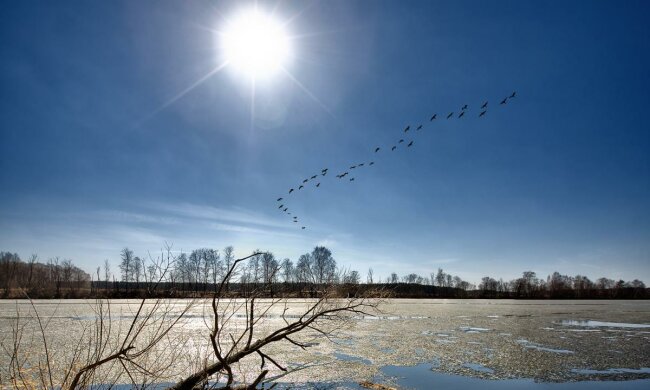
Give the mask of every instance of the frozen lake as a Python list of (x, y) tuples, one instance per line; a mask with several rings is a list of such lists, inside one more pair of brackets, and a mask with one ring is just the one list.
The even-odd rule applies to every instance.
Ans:
[[(529, 388), (574, 389), (601, 386), (608, 388), (647, 388), (650, 384), (650, 301), (551, 301), (475, 300), (400, 300), (386, 300), (377, 316), (356, 316), (349, 326), (339, 330), (332, 341), (318, 340), (306, 352), (289, 343), (279, 343), (265, 351), (284, 365), (314, 364), (312, 368), (289, 375), (282, 380), (300, 383), (312, 382), (327, 383), (333, 387), (356, 387), (355, 383), (366, 380), (409, 388), (427, 388), (436, 384), (449, 388)], [(92, 323), (96, 317), (91, 301), (66, 300), (62, 301), (34, 301), (41, 317), (49, 319), (47, 331), (55, 355), (64, 356), (79, 336), (83, 325)], [(181, 352), (170, 369), (170, 380), (195, 366), (209, 351), (208, 332), (205, 321), (206, 306), (200, 303), (193, 307), (174, 334)], [(0, 301), (0, 338), (5, 345), (12, 337), (11, 330), (18, 311), (23, 317), (31, 308), (26, 301)], [(137, 305), (137, 301), (113, 300), (110, 304), (115, 327), (128, 323)], [(267, 313), (260, 329), (261, 334), (281, 325), (280, 307)], [(298, 313), (309, 301), (289, 300), (290, 313)], [(186, 300), (167, 301), (173, 311), (185, 308)], [(3, 370), (9, 365), (5, 353), (0, 358), (0, 366)], [(244, 320), (236, 315), (233, 319), (234, 326)], [(248, 364), (259, 366), (259, 361), (253, 359)]]

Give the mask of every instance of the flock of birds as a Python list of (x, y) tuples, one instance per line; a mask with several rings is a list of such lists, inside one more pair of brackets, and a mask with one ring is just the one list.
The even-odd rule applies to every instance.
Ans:
[[(287, 196), (292, 196), (293, 193), (303, 190), (310, 182), (315, 183), (312, 187), (317, 188), (321, 187), (321, 178), (327, 176), (330, 168), (324, 168), (318, 173), (310, 176), (304, 179), (296, 188), (289, 188)], [(352, 173), (357, 171), (361, 168), (365, 166), (369, 167), (375, 165), (375, 161), (368, 161), (349, 166), (349, 168), (335, 175), (338, 180), (346, 179), (350, 182), (354, 182), (355, 178)], [(278, 205), (278, 209), (292, 218), (293, 223), (299, 224), (298, 217), (292, 213), (286, 205), (288, 201), (283, 197), (278, 197), (276, 201)], [(446, 120), (455, 118), (460, 119), (464, 117), (469, 111), (468, 105), (464, 104), (458, 113), (453, 111), (446, 115)], [(393, 144), (389, 146), (391, 152), (395, 151), (401, 144), (406, 144), (406, 148), (411, 148), (414, 144), (414, 140), (401, 138)], [(403, 136), (407, 137), (410, 131), (413, 135), (413, 131), (417, 132), (423, 129), (424, 124), (419, 124), (412, 129), (408, 124), (403, 130)], [(480, 118), (485, 116), (488, 110), (488, 101), (485, 101), (480, 107), (478, 117)], [(501, 100), (499, 105), (505, 105), (516, 96), (516, 91)], [(429, 122), (433, 122), (438, 119), (438, 114), (434, 113), (429, 119)], [(382, 151), (382, 147), (376, 146), (374, 149), (374, 155)], [(305, 230), (306, 226), (301, 226), (301, 230)]]

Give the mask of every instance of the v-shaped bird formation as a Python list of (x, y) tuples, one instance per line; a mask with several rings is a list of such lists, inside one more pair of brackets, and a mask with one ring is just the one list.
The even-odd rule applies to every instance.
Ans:
[[(330, 168), (323, 168), (319, 173), (311, 175), (304, 179), (298, 184), (297, 188), (288, 188), (286, 196), (296, 197), (298, 192), (308, 188), (320, 188), (322, 182), (321, 177), (326, 177)], [(355, 181), (355, 177), (351, 176), (353, 172), (358, 173), (360, 168), (374, 166), (376, 161), (367, 161), (350, 165), (349, 169), (334, 175), (339, 181), (347, 177), (346, 181), (351, 183)], [(400, 138), (397, 142), (384, 147), (380, 146), (375, 146), (370, 149), (377, 156), (385, 150), (389, 150), (393, 152), (398, 149), (399, 145), (406, 143), (405, 149), (411, 148), (414, 144), (414, 139), (409, 139)], [(298, 216), (294, 215), (286, 205), (289, 202), (283, 197), (278, 197), (276, 201), (278, 204), (278, 209), (289, 216), (294, 223), (298, 224), (302, 230), (306, 230), (306, 226), (300, 225)], [(466, 114), (469, 115), (470, 109), (468, 104), (464, 104), (458, 112), (452, 111), (447, 114), (445, 120), (462, 119)], [(424, 128), (424, 124), (419, 123), (414, 126), (416, 133), (411, 132), (411, 125), (408, 125), (401, 131), (404, 136), (415, 134)], [(477, 118), (484, 118), (488, 111), (489, 100), (481, 103)], [(516, 96), (516, 90), (501, 100), (498, 106), (505, 105)], [(430, 116), (429, 123), (431, 124), (437, 121), (438, 113), (434, 113)], [(312, 186), (310, 182), (314, 183)]]

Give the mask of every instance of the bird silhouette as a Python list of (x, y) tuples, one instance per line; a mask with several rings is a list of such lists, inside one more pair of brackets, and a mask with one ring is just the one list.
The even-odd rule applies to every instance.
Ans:
[(454, 112), (452, 112), (448, 114), (447, 119), (451, 118), (453, 116)]
[(408, 145), (407, 146), (407, 147), (411, 147), (413, 145), (414, 141), (410, 141)]
[(316, 184), (316, 187), (319, 187), (321, 183), (320, 182)]
[(305, 230), (305, 226), (301, 226), (303, 227), (300, 229)]
[(288, 208), (286, 208), (282, 211), (287, 212), (288, 210)]
[(354, 165), (349, 168), (351, 169), (355, 169), (356, 167), (356, 165)]
[(277, 199), (277, 201), (281, 201), (284, 199), (281, 197)]
[(304, 183), (308, 182), (310, 180), (308, 179), (304, 179), (303, 182)]
[(378, 147), (375, 149), (375, 153), (377, 153), (380, 149), (380, 147)]
[(320, 171), (322, 172), (327, 172), (328, 170), (328, 168), (325, 168)]
[(396, 148), (396, 146), (393, 146), (391, 149), (391, 151), (394, 151)]
[(354, 181), (355, 180), (354, 176), (353, 178), (350, 178), (349, 181)]
[(277, 208), (281, 209), (285, 206), (282, 204)]
[(408, 132), (410, 128), (410, 125), (408, 125), (404, 130), (404, 132)]
[(296, 223), (299, 221), (295, 220), (292, 222)]
[(318, 176), (316, 175), (315, 175), (310, 178), (313, 179), (314, 179)]
[(298, 189), (300, 190), (300, 189), (304, 188), (303, 184), (302, 186), (301, 184)]
[(462, 108), (462, 110), (466, 110), (468, 107), (468, 106), (466, 103)]
[(423, 126), (424, 125), (419, 125), (416, 130), (421, 130)]
[(485, 109), (487, 107), (488, 103), (488, 101), (486, 101), (486, 103), (485, 101), (481, 107), (481, 109)]
[(322, 176), (326, 176), (327, 172), (328, 171), (324, 171), (322, 174)]
[(430, 121), (432, 121), (436, 119), (437, 115), (438, 114), (434, 114), (430, 119)]
[(507, 100), (507, 97), (503, 99), (500, 103), (502, 105), (506, 104)]
[(293, 192), (294, 190), (292, 187), (289, 191), (289, 194)]
[(403, 143), (404, 141), (404, 139), (400, 139), (398, 143)]
[(486, 111), (482, 111), (479, 115), (479, 117), (481, 117), (485, 115), (486, 113)]
[(370, 162), (369, 164), (370, 166), (374, 165), (374, 162)]
[(358, 167), (360, 167), (364, 166), (364, 163), (360, 163), (359, 165), (358, 163)]
[(459, 114), (458, 118), (459, 118), (463, 117), (465, 112), (463, 111)]
[(508, 97), (510, 98), (514, 98), (516, 94), (516, 91), (512, 91), (514, 92)]

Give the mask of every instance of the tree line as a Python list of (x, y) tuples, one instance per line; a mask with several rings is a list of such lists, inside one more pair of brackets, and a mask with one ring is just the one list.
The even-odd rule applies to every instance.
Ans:
[[(366, 292), (378, 287), (392, 292), (394, 297), (415, 298), (527, 298), (532, 299), (557, 298), (649, 298), (650, 293), (643, 282), (637, 279), (631, 281), (615, 280), (603, 277), (593, 281), (583, 275), (569, 276), (555, 272), (545, 278), (538, 278), (535, 272), (524, 271), (522, 277), (507, 281), (485, 276), (477, 286), (439, 268), (427, 276), (412, 273), (401, 276), (393, 272), (383, 280), (376, 276), (373, 268), (368, 269), (364, 279), (359, 271), (339, 266), (328, 248), (318, 245), (311, 252), (301, 255), (295, 262), (289, 258), (279, 259), (271, 252), (256, 251), (231, 278), (229, 285), (231, 296), (240, 296), (260, 285), (271, 286), (267, 292), (270, 296), (304, 297), (317, 295), (321, 286), (336, 285), (338, 294), (344, 297)], [(112, 270), (108, 259), (92, 275), (75, 266), (71, 260), (54, 257), (41, 264), (35, 254), (24, 262), (16, 253), (0, 252), (0, 298), (53, 298), (142, 297), (149, 293), (155, 283), (157, 296), (180, 297), (204, 296), (215, 290), (235, 261), (234, 248), (228, 245), (222, 250), (203, 248), (177, 254), (167, 247), (158, 255), (137, 256), (130, 248), (121, 249), (118, 269)]]
[(60, 298), (69, 297), (73, 298), (86, 295), (91, 279), (90, 275), (73, 264), (72, 260), (55, 257), (49, 259), (44, 263), (38, 261), (38, 256), (33, 254), (24, 262), (17, 253), (5, 252), (0, 252), (0, 298), (24, 298), (28, 296), (43, 298)]

